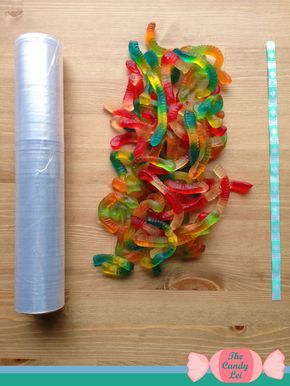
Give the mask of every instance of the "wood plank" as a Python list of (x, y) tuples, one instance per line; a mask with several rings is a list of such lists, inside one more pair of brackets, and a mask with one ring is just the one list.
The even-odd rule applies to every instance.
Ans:
[[(188, 0), (134, 1), (54, 0), (8, 0), (0, 3), (0, 190), (0, 239), (1, 261), (0, 284), (0, 365), (82, 365), (185, 365), (188, 352), (194, 350), (209, 355), (223, 347), (251, 347), (265, 358), (274, 347), (284, 351), (288, 365), (290, 358), (290, 275), (290, 240), (287, 233), (290, 226), (289, 188), (290, 180), (288, 169), (290, 145), (289, 123), (290, 77), (289, 20), (290, 3), (282, 0), (267, 1), (267, 10), (263, 0), (252, 1), (206, 0), (198, 3)], [(96, 208), (101, 198), (110, 191), (110, 181), (114, 174), (109, 162), (109, 141), (113, 134), (101, 105), (108, 101), (120, 101), (126, 81), (124, 62), (127, 58), (127, 42), (131, 39), (139, 39), (143, 48), (146, 23), (156, 20), (159, 44), (167, 46), (208, 43), (219, 46), (226, 56), (225, 68), (233, 76), (233, 83), (224, 96), (226, 118), (225, 122), (229, 129), (229, 143), (220, 160), (231, 177), (248, 180), (255, 186), (248, 198), (233, 194), (224, 217), (206, 241), (207, 249), (200, 259), (186, 264), (176, 260), (168, 262), (161, 277), (154, 279), (137, 267), (133, 277), (123, 281), (110, 280), (92, 267), (91, 256), (98, 252), (113, 251), (115, 239), (104, 231), (97, 221)], [(62, 40), (64, 47), (66, 186), (66, 307), (60, 312), (44, 317), (35, 317), (16, 314), (13, 309), (15, 207), (14, 202), (15, 186), (14, 159), (15, 139), (14, 40), (21, 32), (38, 31), (54, 34)], [(279, 304), (271, 301), (271, 268), (270, 261), (267, 104), (265, 41), (276, 38), (278, 60), (279, 104), (279, 117), (281, 145), (281, 177), (283, 300)], [(220, 287), (220, 291), (177, 291), (163, 290), (165, 282), (189, 273), (213, 281)]]

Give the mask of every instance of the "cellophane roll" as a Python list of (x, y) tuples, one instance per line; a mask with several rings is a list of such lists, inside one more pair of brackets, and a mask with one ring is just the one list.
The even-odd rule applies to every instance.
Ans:
[(15, 281), (15, 310), (20, 313), (39, 314), (51, 312), (61, 308), (64, 304), (64, 141), (63, 118), (63, 73), (62, 46), (56, 38), (42, 33), (28, 33), (18, 37), (15, 42), (16, 50), (16, 258)]

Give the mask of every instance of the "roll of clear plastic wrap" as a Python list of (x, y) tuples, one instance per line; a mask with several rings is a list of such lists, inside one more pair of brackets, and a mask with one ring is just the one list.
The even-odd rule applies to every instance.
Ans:
[(16, 50), (16, 258), (15, 281), (15, 310), (21, 313), (38, 314), (52, 312), (64, 306), (64, 150), (63, 115), (63, 72), (62, 49), (60, 42), (54, 37), (40, 33), (28, 33), (18, 37), (15, 42)]

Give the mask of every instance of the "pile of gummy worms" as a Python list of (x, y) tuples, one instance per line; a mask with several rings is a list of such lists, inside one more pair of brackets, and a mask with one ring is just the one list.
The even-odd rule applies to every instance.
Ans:
[(111, 140), (112, 150), (110, 160), (117, 174), (112, 183), (113, 191), (100, 202), (98, 210), (99, 219), (107, 231), (118, 236), (114, 254), (98, 254), (93, 257), (94, 266), (101, 266), (104, 274), (115, 277), (125, 277), (132, 272), (136, 263), (158, 276), (161, 272), (161, 265), (170, 258), (193, 259), (201, 255), (205, 248), (200, 236), (207, 235), (223, 214), (231, 192), (246, 194), (253, 185), (242, 181), (230, 180), (223, 168), (217, 163), (209, 173), (208, 163), (219, 156), (227, 141), (227, 129), (223, 124), (223, 100), (220, 93), (223, 87), (232, 82), (230, 76), (221, 69), (223, 64), (223, 54), (219, 49), (211, 45), (185, 46), (179, 49), (167, 49), (158, 45), (155, 36), (155, 23), (150, 23), (147, 28), (146, 37), (147, 52), (143, 54), (137, 41), (129, 41), (129, 51), (131, 59), (126, 61), (128, 80), (122, 106), (116, 108), (107, 106), (105, 108), (112, 116), (110, 122), (112, 127), (120, 133)]

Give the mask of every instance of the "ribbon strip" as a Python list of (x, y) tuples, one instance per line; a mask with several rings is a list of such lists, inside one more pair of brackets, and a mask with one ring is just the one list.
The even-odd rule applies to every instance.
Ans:
[(280, 211), (279, 188), (279, 139), (278, 130), (277, 107), (277, 82), (276, 59), (275, 41), (267, 41), (267, 58), (268, 80), (268, 123), (270, 147), (270, 197), (271, 219), (271, 241), (272, 263), (272, 300), (277, 301), (281, 300), (281, 265), (280, 242)]

